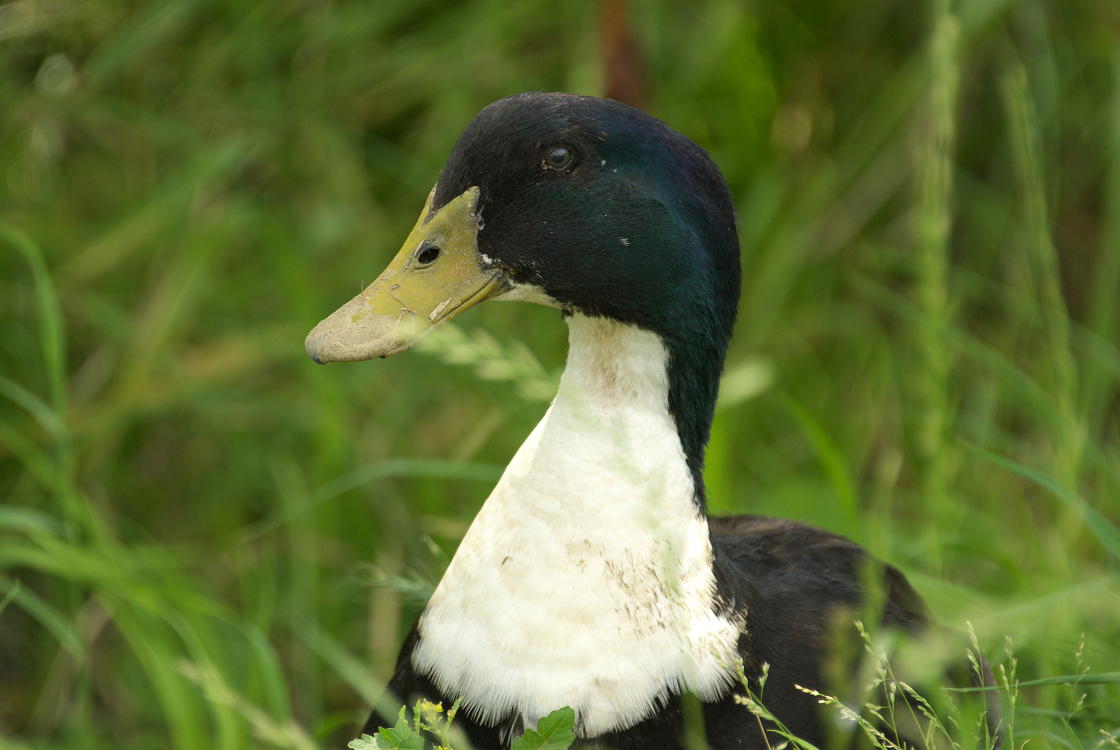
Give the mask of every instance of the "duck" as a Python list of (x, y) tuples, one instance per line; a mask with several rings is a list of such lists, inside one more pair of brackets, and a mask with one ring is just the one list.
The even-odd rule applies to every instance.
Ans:
[[(709, 516), (703, 474), (704, 456), (740, 295), (740, 251), (733, 197), (719, 169), (702, 148), (654, 117), (619, 102), (595, 97), (539, 92), (508, 96), (485, 107), (462, 131), (402, 248), (376, 280), (316, 326), (306, 337), (306, 352), (318, 364), (395, 356), (426, 333), (489, 299), (555, 307), (568, 325), (569, 351), (555, 399), (504, 470), (464, 536), (434, 592), (405, 639), (388, 690), (401, 703), (421, 698), (459, 708), (456, 722), (475, 748), (499, 750), (556, 708), (572, 708), (577, 746), (669, 750), (685, 747), (687, 722), (699, 712), (708, 745), (716, 750), (775, 747), (783, 738), (741, 704), (742, 680), (764, 689), (764, 704), (786, 730), (820, 747), (829, 747), (830, 721), (806, 687), (827, 692), (826, 665), (837, 616), (852, 620), (865, 598), (868, 568), (881, 582), (880, 625), (919, 634), (930, 621), (925, 605), (903, 574), (847, 539), (803, 523), (756, 515)], [(375, 709), (364, 731), (373, 734), (386, 720)]]

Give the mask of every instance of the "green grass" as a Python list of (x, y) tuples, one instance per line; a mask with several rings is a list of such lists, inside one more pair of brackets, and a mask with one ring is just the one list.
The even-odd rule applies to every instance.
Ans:
[[(20, 0), (0, 4), (0, 598), (0, 748), (304, 748), (345, 746), (389, 671), (401, 639), (495, 477), (539, 416), (563, 360), (565, 331), (554, 311), (485, 305), (417, 352), (361, 366), (315, 368), (301, 352), (304, 333), (381, 269), (408, 230), (455, 137), (479, 108), (507, 93), (537, 89), (598, 93), (602, 88), (597, 7), (587, 4), (180, 0), (74, 3)], [(973, 627), (988, 656), (1014, 680), (1014, 747), (1113, 747), (1120, 720), (1120, 124), (1120, 22), (1113, 0), (740, 3), (632, 3), (653, 113), (707, 147), (726, 173), (738, 205), (744, 248), (743, 303), (706, 472), (713, 512), (762, 512), (809, 521), (850, 536), (905, 571), (944, 624)]]

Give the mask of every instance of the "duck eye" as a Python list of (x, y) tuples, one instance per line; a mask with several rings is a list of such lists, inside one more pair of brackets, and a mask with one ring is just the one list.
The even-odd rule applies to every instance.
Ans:
[(562, 146), (558, 146), (551, 149), (546, 156), (544, 162), (544, 167), (554, 171), (563, 171), (570, 167), (574, 160), (574, 156), (569, 148)]
[(416, 258), (419, 264), (424, 265), (429, 265), (437, 260), (442, 250), (437, 246), (428, 246), (421, 249)]

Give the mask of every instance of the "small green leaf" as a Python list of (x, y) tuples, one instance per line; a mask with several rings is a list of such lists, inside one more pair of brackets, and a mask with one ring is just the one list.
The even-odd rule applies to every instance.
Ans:
[(351, 750), (425, 750), (424, 738), (410, 725), (406, 716), (406, 709), (402, 707), (398, 716), (398, 720), (395, 726), (391, 728), (379, 728), (376, 736), (364, 735), (360, 738), (350, 742), (347, 747)]
[(573, 709), (565, 707), (551, 713), (539, 721), (536, 729), (527, 730), (525, 734), (512, 743), (510, 750), (567, 750), (576, 738), (573, 730), (575, 717)]
[(389, 729), (383, 728), (379, 729), (376, 739), (377, 747), (386, 750), (425, 750), (423, 737), (405, 723), (399, 723), (396, 727)]

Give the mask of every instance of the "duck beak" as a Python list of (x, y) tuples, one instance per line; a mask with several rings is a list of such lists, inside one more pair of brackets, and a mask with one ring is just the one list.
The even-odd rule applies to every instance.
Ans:
[(480, 188), (473, 186), (433, 213), (431, 206), (435, 189), (430, 194), (416, 224), (397, 255), (379, 277), (359, 294), (317, 325), (307, 336), (305, 343), (307, 354), (317, 363), (356, 361), (389, 356), (409, 348), (427, 331), (475, 305), (508, 289), (508, 283), (501, 270), (484, 262), (478, 248), (479, 217), (477, 211)]

